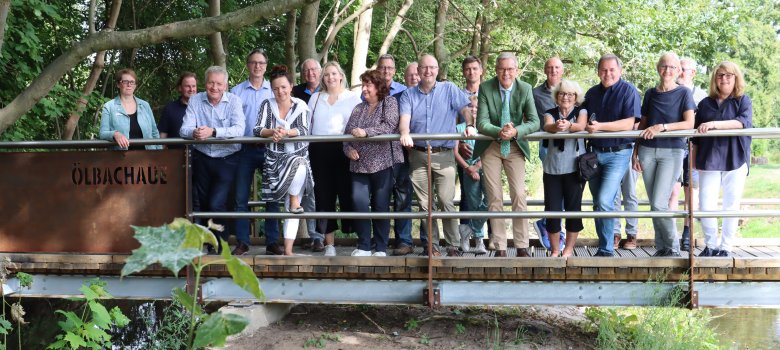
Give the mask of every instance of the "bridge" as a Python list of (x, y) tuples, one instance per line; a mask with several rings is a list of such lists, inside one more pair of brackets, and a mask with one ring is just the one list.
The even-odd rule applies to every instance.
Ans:
[[(640, 240), (638, 250), (616, 250), (616, 258), (594, 257), (597, 241), (580, 238), (573, 257), (548, 257), (545, 249), (534, 240), (530, 258), (517, 258), (511, 241), (507, 260), (469, 253), (457, 258), (419, 256), (421, 247), (413, 254), (400, 257), (348, 257), (355, 240), (338, 240), (338, 257), (325, 257), (318, 253), (295, 257), (266, 256), (257, 246), (263, 241), (254, 237), (252, 251), (241, 259), (253, 268), (270, 303), (353, 303), (455, 305), (511, 305), (534, 304), (569, 305), (656, 305), (673, 291), (683, 291), (688, 307), (738, 307), (747, 306), (780, 307), (780, 239), (744, 239), (739, 241), (730, 257), (696, 258), (704, 242), (696, 238), (691, 255), (680, 257), (651, 257), (655, 253), (652, 240)], [(32, 225), (27, 209), (9, 211), (7, 202), (14, 199), (5, 191), (4, 224), (0, 224), (0, 257), (8, 257), (14, 264), (10, 270), (30, 273), (34, 280), (31, 289), (21, 288), (17, 279), (9, 279), (1, 291), (29, 297), (74, 297), (85, 278), (100, 277), (114, 297), (132, 299), (169, 299), (172, 288), (186, 285), (187, 277), (176, 278), (160, 266), (154, 266), (131, 277), (119, 278), (119, 274), (133, 244), (127, 245), (127, 230), (115, 230), (124, 242), (106, 242), (104, 235), (94, 235), (97, 231), (82, 232), (78, 237), (64, 234), (53, 226), (51, 231), (19, 230), (13, 219)], [(745, 210), (738, 212), (690, 212), (554, 212), (532, 211), (520, 213), (469, 212), (449, 213), (436, 212), (388, 213), (307, 213), (295, 216), (302, 218), (440, 218), (645, 217), (779, 217), (779, 210)], [(85, 162), (101, 153), (126, 160), (136, 157), (147, 163), (154, 157), (173, 157), (183, 169), (183, 178), (168, 178), (167, 184), (181, 183), (165, 195), (181, 195), (180, 215), (192, 218), (218, 217), (227, 218), (289, 218), (287, 213), (193, 213), (187, 199), (188, 158), (175, 151), (140, 152), (55, 152), (59, 158), (74, 153)], [(205, 269), (201, 297), (205, 300), (251, 300), (251, 296), (233, 284), (224, 265), (216, 264)], [(105, 148), (113, 144), (102, 141), (34, 141), (0, 143), (0, 148)], [(711, 136), (745, 133), (758, 137), (779, 137), (779, 129), (714, 131)], [(137, 140), (141, 144), (189, 144), (192, 140), (166, 139), (162, 140)], [(208, 141), (215, 143), (257, 143), (255, 137)], [(30, 166), (30, 152), (0, 153), (20, 158), (22, 166)], [(343, 141), (351, 136), (325, 137), (312, 135), (307, 141)], [(586, 135), (590, 137), (636, 137), (636, 132), (617, 133)], [(148, 209), (139, 212), (121, 211), (132, 219), (150, 216)], [(102, 224), (82, 212), (87, 218), (76, 227)], [(455, 135), (416, 135), (430, 139), (460, 138)], [(563, 138), (567, 136), (537, 133), (528, 138)], [(142, 196), (137, 198), (157, 209), (161, 205)], [(663, 136), (696, 136), (687, 130)], [(371, 140), (397, 139), (397, 135), (384, 135)], [(762, 204), (777, 204), (774, 199), (753, 201)], [(161, 195), (158, 187), (145, 196)], [(15, 194), (25, 190), (30, 195), (31, 188), (17, 188)], [(155, 218), (157, 226), (170, 219)], [(76, 165), (68, 164), (69, 176)], [(32, 200), (42, 201), (33, 193)]]

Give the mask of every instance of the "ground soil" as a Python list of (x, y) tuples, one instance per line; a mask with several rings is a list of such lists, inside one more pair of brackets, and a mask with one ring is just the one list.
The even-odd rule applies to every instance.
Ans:
[(595, 333), (585, 331), (589, 322), (584, 316), (582, 307), (440, 307), (432, 310), (422, 306), (334, 305), (308, 305), (296, 305), (283, 320), (249, 334), (230, 339), (225, 349), (248, 349), (279, 350), (308, 348), (313, 349), (374, 349), (378, 350), (401, 349), (593, 349), (595, 345)]

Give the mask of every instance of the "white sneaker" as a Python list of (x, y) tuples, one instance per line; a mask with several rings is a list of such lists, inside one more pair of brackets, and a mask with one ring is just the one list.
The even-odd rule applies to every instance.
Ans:
[(377, 257), (387, 257), (386, 252), (376, 252), (372, 254), (372, 256)]
[(351, 254), (351, 256), (372, 256), (371, 251), (362, 250), (358, 249), (355, 249)]
[(487, 251), (484, 242), (484, 240), (480, 238), (476, 238), (477, 244), (474, 251), (475, 254), (487, 254)]
[(460, 238), (460, 245), (461, 251), (466, 252), (470, 251), (470, 237), (472, 236), (473, 232), (469, 225), (465, 224), (460, 224), (458, 228), (459, 228)]
[(326, 245), (325, 248), (324, 252), (324, 256), (336, 256), (336, 250), (334, 246), (332, 245)]

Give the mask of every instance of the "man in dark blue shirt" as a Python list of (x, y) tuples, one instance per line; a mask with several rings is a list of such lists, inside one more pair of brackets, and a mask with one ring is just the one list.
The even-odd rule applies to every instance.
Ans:
[[(606, 54), (600, 58), (598, 65), (598, 75), (601, 83), (587, 90), (583, 106), (591, 117), (586, 129), (589, 133), (632, 130), (634, 125), (641, 117), (641, 105), (639, 93), (632, 84), (621, 79), (622, 73), (622, 62), (618, 57), (612, 54)], [(612, 211), (614, 207), (614, 201), (621, 184), (622, 179), (628, 168), (632, 150), (633, 139), (627, 138), (606, 138), (602, 139), (591, 139), (590, 143), (597, 155), (600, 169), (600, 174), (589, 181), (590, 190), (593, 196), (594, 206), (594, 211)], [(599, 241), (599, 248), (595, 256), (613, 256), (613, 238), (614, 219), (595, 219), (596, 228)]]
[[(179, 99), (169, 102), (163, 109), (158, 128), (161, 138), (174, 137), (178, 137), (182, 123), (189, 101), (190, 97), (197, 93), (197, 88), (196, 75), (191, 72), (183, 72), (180, 76), (177, 82), (177, 89), (181, 94)], [(167, 148), (174, 149), (184, 149), (183, 145), (172, 145)]]

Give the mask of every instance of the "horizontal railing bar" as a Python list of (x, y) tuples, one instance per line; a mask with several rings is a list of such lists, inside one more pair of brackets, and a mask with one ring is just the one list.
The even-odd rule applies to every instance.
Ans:
[[(707, 137), (730, 136), (751, 136), (755, 138), (780, 138), (780, 128), (753, 128), (749, 129), (717, 130), (710, 131), (706, 134), (699, 134), (694, 129), (665, 132), (657, 134), (655, 138), (680, 137)], [(105, 148), (114, 146), (116, 142), (101, 140), (78, 140), (74, 141), (52, 140), (50, 141), (22, 141), (0, 142), (0, 149), (25, 148)], [(237, 138), (210, 138), (206, 140), (198, 141), (180, 138), (152, 139), (132, 139), (132, 143), (138, 145), (173, 145), (196, 144), (246, 144), (269, 143), (272, 139), (253, 137), (239, 137)], [(528, 140), (588, 138), (638, 138), (640, 131), (621, 131), (619, 132), (601, 132), (590, 134), (585, 132), (552, 134), (545, 132), (537, 132), (524, 136)], [(338, 142), (358, 140), (372, 142), (399, 140), (400, 134), (387, 134), (366, 138), (356, 138), (350, 135), (317, 136), (311, 135), (285, 139), (281, 142)], [(466, 137), (459, 134), (410, 134), (414, 140), (493, 140), (493, 138), (483, 135), (479, 135), (472, 137)]]
[[(481, 212), (465, 211), (463, 212), (434, 212), (430, 215), (435, 219), (520, 218), (651, 218), (683, 218), (687, 216), (687, 212), (683, 211), (653, 212), (649, 211), (594, 212), (590, 211), (568, 212), (541, 212), (537, 211), (515, 212)], [(385, 212), (381, 213), (375, 212), (370, 213), (348, 212), (322, 212), (295, 214), (289, 213), (244, 212), (193, 212), (191, 216), (195, 218), (256, 219), (266, 218), (273, 219), (298, 218), (303, 219), (400, 219), (423, 219), (427, 217), (427, 212)], [(734, 218), (757, 217), (780, 217), (780, 210), (745, 210), (741, 211), (694, 211), (694, 218), (721, 218), (730, 217)]]
[[(743, 199), (739, 202), (742, 206), (749, 205), (780, 205), (780, 199), (773, 199), (758, 198), (754, 199)], [(526, 201), (528, 206), (544, 206), (544, 200), (540, 199), (530, 199)], [(265, 205), (267, 201), (249, 201), (249, 207), (260, 207)], [(593, 200), (582, 200), (581, 205), (586, 206), (593, 206)], [(638, 205), (643, 206), (650, 205), (649, 200), (638, 200)], [(504, 206), (511, 206), (511, 200), (506, 199), (502, 202)], [(453, 202), (455, 206), (459, 206), (462, 200), (454, 200)], [(418, 205), (416, 200), (412, 200), (412, 204), (415, 208)], [(681, 200), (677, 203), (680, 205), (684, 205), (685, 201)], [(719, 200), (719, 205), (723, 201)]]

